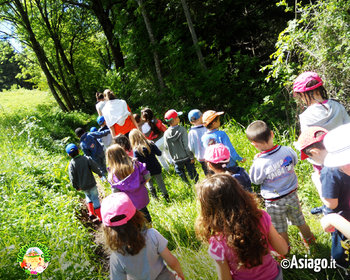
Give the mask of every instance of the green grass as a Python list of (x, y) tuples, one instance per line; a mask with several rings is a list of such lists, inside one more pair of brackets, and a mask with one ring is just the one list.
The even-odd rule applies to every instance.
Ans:
[[(16, 261), (16, 256), (21, 246), (33, 241), (40, 241), (50, 248), (52, 256), (51, 263), (45, 272), (38, 277), (44, 279), (108, 279), (108, 272), (103, 269), (101, 258), (95, 254), (96, 246), (92, 241), (91, 234), (81, 223), (77, 217), (81, 207), (79, 200), (81, 193), (77, 192), (70, 186), (66, 169), (69, 159), (65, 154), (64, 147), (68, 142), (77, 142), (73, 132), (76, 127), (94, 125), (95, 117), (80, 112), (64, 113), (60, 112), (50, 96), (44, 93), (19, 90), (15, 92), (0, 93), (0, 181), (0, 196), (3, 200), (0, 204), (0, 279), (27, 279)], [(195, 237), (194, 224), (198, 211), (194, 188), (183, 183), (171, 167), (170, 173), (164, 172), (165, 181), (172, 201), (169, 205), (163, 200), (152, 199), (148, 207), (153, 219), (153, 226), (169, 240), (169, 247), (179, 259), (187, 279), (217, 279), (214, 263), (207, 253), (207, 245), (199, 242)], [(312, 207), (322, 205), (317, 193), (310, 179), (312, 168), (307, 162), (299, 162), (296, 168), (299, 180), (299, 195), (305, 217), (317, 239), (317, 245), (312, 248), (309, 258), (330, 258), (330, 235), (322, 231), (319, 222), (319, 217), (312, 216), (308, 213)], [(223, 128), (228, 134), (238, 153), (248, 160), (242, 165), (248, 170), (257, 151), (246, 138), (243, 127), (232, 120), (226, 120)], [(291, 270), (284, 270), (284, 279), (342, 279), (336, 270), (323, 270), (317, 274), (310, 270)], [(307, 253), (301, 241), (296, 227), (290, 227), (289, 232), (291, 243), (291, 254), (303, 258)], [(275, 128), (276, 143), (291, 145), (295, 138), (294, 130), (283, 132)], [(196, 169), (200, 172), (201, 179), (204, 177), (199, 164)], [(110, 193), (106, 185), (106, 193)]]

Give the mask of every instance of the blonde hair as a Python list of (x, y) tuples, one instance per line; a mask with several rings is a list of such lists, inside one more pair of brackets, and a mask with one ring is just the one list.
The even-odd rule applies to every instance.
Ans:
[(150, 143), (141, 131), (137, 129), (132, 129), (129, 134), (129, 138), (132, 148), (137, 151), (142, 155), (146, 157), (145, 153), (144, 153), (143, 149), (146, 148), (150, 155), (151, 152)]
[(108, 177), (109, 181), (113, 181), (113, 175), (114, 175), (120, 180), (122, 180), (134, 172), (133, 162), (131, 158), (127, 155), (124, 149), (124, 148), (117, 144), (114, 144), (109, 147), (106, 152), (106, 156), (108, 167), (109, 165), (110, 171)]

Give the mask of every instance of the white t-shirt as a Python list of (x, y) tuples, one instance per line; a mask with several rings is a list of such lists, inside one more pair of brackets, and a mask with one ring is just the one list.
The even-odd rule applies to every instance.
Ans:
[(106, 103), (106, 101), (99, 101), (95, 106), (98, 113), (99, 114), (101, 113), (102, 115), (102, 110)]
[(127, 280), (155, 280), (165, 267), (163, 260), (160, 255), (167, 246), (168, 241), (154, 228), (150, 228), (145, 231), (146, 246), (136, 255), (133, 256), (129, 255), (123, 255), (115, 251), (113, 251), (110, 257), (110, 279)]

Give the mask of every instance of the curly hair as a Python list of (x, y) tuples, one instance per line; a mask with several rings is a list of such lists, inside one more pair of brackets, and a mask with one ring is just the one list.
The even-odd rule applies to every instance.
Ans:
[(263, 258), (268, 252), (268, 244), (265, 236), (261, 231), (259, 226), (262, 213), (258, 208), (258, 201), (256, 196), (244, 190), (234, 178), (227, 174), (216, 174), (204, 180), (200, 183), (196, 185), (197, 194), (197, 198), (200, 203), (200, 213), (195, 226), (197, 236), (204, 242), (208, 242), (211, 236), (221, 235), (225, 236), (227, 244), (235, 253), (237, 258), (238, 267), (251, 268), (262, 264)]
[(137, 210), (135, 214), (126, 224), (120, 226), (110, 227), (104, 226), (104, 234), (107, 245), (109, 246), (111, 250), (115, 250), (123, 255), (129, 254), (130, 255), (137, 255), (146, 244), (145, 237), (143, 232), (146, 227), (146, 220), (143, 213)]

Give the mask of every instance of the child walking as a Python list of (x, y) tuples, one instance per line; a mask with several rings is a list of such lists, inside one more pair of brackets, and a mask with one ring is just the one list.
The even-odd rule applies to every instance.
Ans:
[(139, 162), (135, 159), (130, 158), (125, 151), (120, 145), (114, 144), (107, 149), (106, 153), (108, 166), (109, 166), (108, 175), (108, 181), (112, 188), (112, 192), (125, 192), (130, 198), (137, 209), (144, 213), (145, 217), (150, 224), (152, 222), (151, 217), (147, 207), (149, 200), (148, 192), (145, 185), (150, 179), (150, 173), (146, 168), (145, 164)]
[(162, 168), (156, 157), (156, 155), (160, 156), (162, 153), (156, 145), (152, 142), (146, 139), (142, 132), (136, 129), (130, 131), (129, 137), (134, 154), (134, 156), (138, 161), (146, 164), (146, 169), (150, 172), (151, 178), (147, 183), (147, 185), (153, 197), (157, 198), (157, 194), (154, 186), (152, 180), (154, 178), (158, 186), (167, 202), (169, 202), (169, 196), (166, 188), (164, 182), (162, 175)]
[(103, 177), (103, 174), (98, 167), (96, 162), (90, 157), (84, 156), (79, 155), (79, 151), (76, 145), (71, 143), (66, 146), (66, 151), (68, 155), (72, 158), (69, 164), (69, 176), (71, 183), (76, 190), (82, 190), (85, 194), (89, 218), (94, 221), (97, 215), (99, 221), (102, 221), (100, 210), (100, 205), (99, 196), (97, 188), (95, 179), (92, 172), (96, 173), (100, 177), (103, 182), (107, 179)]
[[(147, 229), (143, 214), (136, 209), (131, 200), (125, 193), (120, 192), (118, 193), (113, 193), (103, 200), (101, 209), (106, 242), (112, 251), (110, 258), (110, 279), (114, 280), (125, 279), (173, 280), (178, 279), (185, 279), (179, 262), (175, 256), (171, 253), (167, 247), (168, 242), (156, 229), (152, 228)], [(175, 271), (175, 275), (169, 271), (164, 261), (171, 269)]]
[(343, 105), (334, 100), (328, 98), (327, 92), (323, 86), (323, 82), (317, 73), (308, 71), (298, 76), (293, 85), (294, 97), (298, 98), (301, 102), (307, 106), (306, 110), (299, 115), (301, 131), (304, 131), (307, 127), (314, 126), (321, 126), (329, 131), (339, 126), (350, 122), (350, 118)]
[(212, 173), (217, 174), (225, 173), (229, 174), (239, 182), (243, 187), (246, 191), (252, 192), (251, 183), (249, 176), (244, 168), (238, 167), (236, 173), (234, 173), (227, 168), (227, 164), (229, 163), (230, 159), (230, 153), (226, 146), (220, 143), (211, 145), (206, 149), (204, 157), (209, 169)]
[(188, 142), (190, 151), (194, 154), (197, 160), (198, 160), (202, 167), (203, 171), (205, 175), (209, 175), (208, 174), (207, 164), (205, 162), (204, 157), (205, 149), (203, 144), (201, 140), (202, 137), (207, 130), (204, 126), (203, 123), (202, 117), (202, 113), (201, 111), (197, 109), (192, 109), (188, 114), (188, 118), (192, 126), (189, 131), (188, 136)]
[[(323, 213), (327, 215), (331, 213), (339, 213), (345, 220), (350, 221), (350, 207), (349, 203), (350, 199), (350, 176), (345, 173), (339, 168), (324, 167), (328, 153), (324, 144), (324, 140), (328, 132), (326, 129), (319, 127), (310, 127), (302, 132), (297, 143), (301, 151), (301, 160), (305, 159), (309, 157), (319, 164), (323, 167), (320, 174), (314, 173), (312, 177), (314, 183), (319, 193), (321, 199), (325, 206), (323, 209)], [(335, 135), (340, 139), (344, 139), (346, 140), (331, 139), (333, 143), (327, 144), (331, 154), (331, 158), (336, 158), (337, 163), (331, 160), (331, 166), (333, 167), (347, 160), (347, 156), (342, 155), (338, 157), (338, 153), (343, 151), (349, 148), (349, 141), (347, 137), (350, 133), (342, 130), (342, 134), (336, 133), (341, 126), (331, 131), (336, 131)], [(339, 231), (334, 231), (332, 234), (332, 243), (331, 252), (332, 258), (336, 261), (337, 265), (347, 268), (350, 264), (345, 251), (341, 243), (347, 238)]]
[(157, 157), (160, 163), (165, 170), (169, 172), (169, 166), (168, 162), (170, 162), (170, 155), (166, 150), (164, 144), (164, 139), (163, 135), (167, 128), (160, 120), (155, 118), (153, 111), (149, 108), (144, 108), (141, 112), (142, 119), (144, 123), (143, 124), (141, 130), (144, 134), (148, 140), (152, 140), (156, 145), (162, 152), (162, 155)]
[[(100, 127), (98, 130), (100, 132), (105, 132), (110, 130), (106, 124), (105, 120), (103, 116), (99, 116), (97, 119), (97, 122)], [(103, 146), (104, 152), (112, 143), (112, 137), (110, 133), (109, 133), (101, 138), (100, 137), (102, 144), (103, 142)]]
[(189, 182), (186, 175), (185, 170), (185, 166), (189, 174), (190, 178), (196, 182), (198, 181), (198, 174), (195, 168), (194, 162), (194, 158), (193, 153), (189, 150), (188, 145), (188, 137), (187, 132), (185, 128), (179, 125), (180, 122), (179, 115), (182, 115), (182, 112), (177, 112), (172, 109), (167, 111), (164, 118), (170, 126), (164, 133), (164, 139), (165, 147), (170, 153), (171, 158), (174, 163), (176, 173), (181, 177), (183, 181), (187, 183)]
[(287, 146), (274, 145), (273, 140), (274, 135), (265, 122), (258, 120), (250, 124), (246, 131), (247, 137), (253, 146), (261, 152), (255, 156), (253, 163), (250, 170), (250, 176), (251, 182), (257, 185), (261, 185), (261, 194), (265, 201), (266, 210), (271, 217), (272, 223), (281, 236), (289, 243), (287, 231), (288, 227), (287, 220), (298, 227), (301, 233), (305, 247), (309, 250), (309, 245), (315, 240), (314, 236), (305, 221), (297, 194), (298, 181), (295, 173), (294, 168), (298, 160), (297, 156), (294, 150)]
[(258, 209), (258, 201), (256, 196), (243, 190), (236, 180), (227, 174), (217, 174), (207, 178), (196, 186), (198, 200), (200, 204), (200, 213), (196, 223), (196, 232), (198, 237), (205, 242), (209, 242), (209, 254), (215, 260), (219, 279), (222, 280), (232, 279), (239, 280), (245, 279), (264, 280), (279, 280), (283, 279), (282, 271), (279, 265), (273, 258), (270, 253), (271, 247), (280, 254), (283, 255), (288, 252), (288, 246), (286, 242), (277, 232), (272, 224), (269, 214), (262, 210)]
[(246, 160), (240, 157), (234, 148), (228, 136), (224, 131), (218, 130), (221, 124), (220, 121), (220, 116), (225, 112), (217, 112), (212, 110), (208, 110), (203, 115), (203, 122), (207, 129), (207, 131), (202, 137), (202, 141), (205, 148), (212, 144), (221, 143), (225, 145), (229, 149), (230, 153), (230, 160), (226, 167), (236, 174), (238, 166), (237, 162), (240, 161), (244, 162)]

